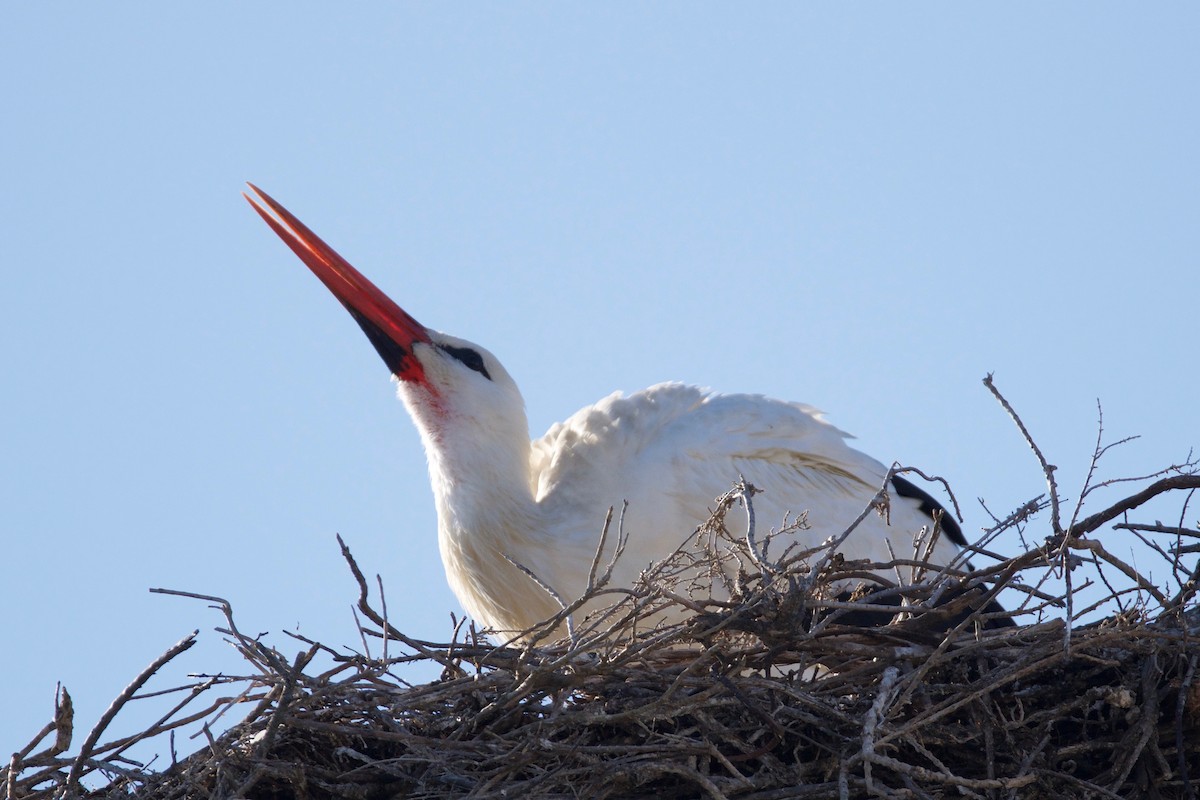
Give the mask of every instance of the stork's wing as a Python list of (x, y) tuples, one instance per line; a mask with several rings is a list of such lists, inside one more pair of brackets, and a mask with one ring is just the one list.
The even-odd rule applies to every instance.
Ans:
[[(681, 384), (662, 384), (625, 398), (616, 394), (577, 414), (534, 443), (535, 494), (542, 503), (577, 508), (593, 504), (598, 510), (629, 501), (630, 530), (661, 539), (659, 558), (704, 520), (715, 499), (742, 477), (764, 492), (753, 501), (762, 529), (782, 527), (785, 517), (807, 514), (808, 530), (794, 534), (810, 547), (844, 531), (872, 500), (888, 472), (881, 463), (846, 444), (847, 435), (827, 422), (811, 407), (747, 395), (715, 395)], [(913, 553), (914, 536), (932, 525), (931, 513), (940, 508), (934, 499), (906, 481), (894, 491), (890, 523), (871, 513), (841, 548), (846, 557), (884, 561)], [(948, 539), (935, 554), (944, 563), (957, 550)]]

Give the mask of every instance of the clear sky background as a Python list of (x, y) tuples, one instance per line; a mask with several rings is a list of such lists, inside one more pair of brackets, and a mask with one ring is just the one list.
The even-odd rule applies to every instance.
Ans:
[[(65, 683), (76, 699), (78, 742), (128, 680), (182, 635), (199, 627), (202, 640), (156, 686), (193, 672), (245, 669), (213, 630), (223, 619), (199, 602), (148, 594), (153, 585), (219, 595), (232, 601), (241, 626), (294, 654), (286, 629), (335, 645), (360, 646), (349, 608), (357, 593), (333, 538), (341, 532), (367, 570), (384, 576), (392, 620), (413, 636), (445, 640), (457, 604), (442, 575), (423, 453), (381, 361), (349, 317), (238, 195), (250, 179), (282, 201), (425, 324), (480, 342), (499, 355), (525, 391), (533, 434), (604, 395), (669, 379), (814, 403), (880, 461), (899, 460), (948, 477), (963, 503), (969, 532), (987, 523), (976, 496), (1002, 514), (1044, 490), (1038, 465), (979, 379), (992, 371), (1076, 498), (1096, 436), (1096, 399), (1103, 403), (1108, 439), (1141, 434), (1103, 465), (1106, 477), (1152, 472), (1200, 445), (1196, 325), (1200, 231), (1200, 6), (1184, 3), (627, 5), (332, 5), (296, 4), (19, 4), (0, 15), (3, 178), (0, 183), (2, 393), (0, 753), (15, 751), (50, 717), (56, 681)], [(1108, 533), (1112, 550), (1129, 553), (1127, 534)], [(112, 730), (127, 733), (142, 719), (136, 711)]]

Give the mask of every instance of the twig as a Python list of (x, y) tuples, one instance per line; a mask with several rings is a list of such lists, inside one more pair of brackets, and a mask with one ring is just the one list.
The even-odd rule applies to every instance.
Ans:
[(887, 471), (880, 488), (872, 499), (865, 506), (856, 518), (839, 535), (832, 537), (823, 544), (825, 551), (821, 557), (811, 567), (800, 584), (806, 588), (812, 587), (821, 571), (825, 569), (842, 544), (872, 512), (878, 512), (881, 508), (885, 508), (889, 496), (887, 490), (895, 473), (895, 465)]
[(876, 758), (875, 745), (876, 732), (885, 715), (884, 710), (894, 698), (897, 689), (896, 684), (899, 677), (899, 670), (893, 666), (888, 666), (884, 671), (876, 692), (876, 696), (864, 718), (862, 733), (862, 743), (860, 752), (864, 763), (864, 777), (869, 791), (874, 791), (871, 767)]
[(194, 645), (199, 631), (195, 630), (163, 653), (142, 671), (114, 700), (88, 735), (80, 749), (80, 753), (72, 765), (63, 790), (63, 796), (68, 797), (74, 793), (85, 765), (101, 735), (127, 701), (136, 693), (138, 689), (164, 665)]
[[(554, 588), (529, 568), (514, 559), (508, 554), (503, 552), (499, 554), (510, 564), (516, 568), (529, 578), (558, 604), (560, 611), (565, 611), (568, 605)], [(568, 614), (565, 620), (569, 638), (575, 640), (573, 622)]]
[(1180, 526), (1168, 526), (1160, 524), (1124, 523), (1117, 523), (1112, 526), (1113, 529), (1118, 529), (1156, 533), (1163, 533), (1174, 534), (1178, 536), (1200, 537), (1200, 530), (1193, 529)]
[(993, 380), (993, 376), (990, 372), (983, 380), (984, 384), (1001, 405), (1020, 431), (1026, 442), (1037, 458), (1047, 483), (1051, 509), (1051, 521), (1052, 529), (1056, 535), (1063, 533), (1060, 518), (1060, 504), (1057, 483), (1055, 479), (1055, 472), (1057, 468), (1048, 462), (1018, 414), (996, 387)]
[[(267, 669), (273, 669), (278, 672), (285, 667), (278, 655), (255, 639), (242, 634), (238, 628), (234, 619), (231, 603), (226, 599), (216, 596), (186, 591), (161, 588), (149, 588), (150, 593), (164, 594), (202, 600), (212, 603), (223, 612), (229, 629), (223, 632), (236, 638), (238, 646), (248, 653), (252, 653), (267, 664)], [(257, 665), (261, 669), (265, 668), (261, 665)]]
[(427, 647), (421, 642), (405, 635), (393, 627), (370, 606), (368, 598), (368, 589), (366, 579), (353, 557), (347, 545), (339, 534), (337, 538), (342, 554), (358, 584), (360, 591), (358, 609), (380, 628), (385, 636), (389, 636), (412, 648), (427, 658), (440, 664), (455, 673), (461, 672), (461, 668), (453, 661), (435, 649)]
[(1104, 548), (1101, 542), (1095, 539), (1086, 539), (1070, 538), (1067, 545), (1074, 550), (1086, 550), (1114, 566), (1134, 582), (1139, 588), (1148, 593), (1164, 608), (1168, 606), (1170, 601), (1159, 589), (1143, 577), (1133, 568)]
[(747, 525), (745, 537), (748, 552), (752, 562), (763, 574), (768, 582), (773, 575), (778, 571), (778, 567), (767, 560), (766, 549), (769, 545), (769, 538), (760, 552), (756, 539), (756, 521), (752, 498), (762, 491), (746, 481), (740, 474), (738, 480), (729, 494), (730, 500), (740, 499), (746, 509)]
[[(305, 668), (317, 651), (315, 647), (303, 653), (298, 653), (290, 669), (285, 673), (283, 683), (276, 685), (276, 707), (269, 719), (263, 736), (260, 741), (258, 749), (260, 756), (264, 756), (269, 753), (274, 743), (276, 733), (286, 713), (289, 706), (293, 701), (293, 693), (297, 683)], [(249, 787), (247, 786), (235, 793), (236, 796), (244, 796)]]
[[(975, 570), (965, 563), (929, 564), (941, 523), (885, 561), (852, 561), (834, 551), (846, 533), (810, 550), (794, 545), (773, 553), (748, 507), (746, 536), (730, 533), (723, 517), (737, 500), (737, 486), (718, 502), (711, 519), (631, 588), (607, 585), (625, 546), (624, 507), (613, 548), (610, 509), (589, 568), (586, 591), (549, 619), (513, 637), (519, 648), (493, 642), (454, 616), (448, 644), (413, 639), (394, 630), (378, 575), (383, 614), (371, 609), (366, 578), (338, 538), (361, 592), (354, 612), (363, 640), (362, 654), (311, 642), (293, 659), (237, 630), (229, 602), (205, 595), (165, 592), (215, 601), (225, 613), (227, 634), (250, 667), (244, 675), (200, 675), (201, 683), (153, 692), (134, 689), (127, 699), (191, 692), (142, 734), (100, 745), (97, 731), (72, 759), (44, 753), (0, 767), (5, 800), (38, 800), (79, 793), (89, 771), (100, 770), (114, 783), (105, 793), (164, 799), (188, 795), (303, 794), (317, 790), (367, 795), (596, 796), (675, 794), (772, 800), (833, 795), (928, 798), (1043, 795), (1061, 798), (1134, 796), (1146, 772), (1164, 775), (1161, 794), (1181, 798), (1195, 757), (1196, 618), (1190, 582), (1171, 601), (1134, 560), (1113, 557), (1114, 546), (1085, 527), (1109, 511), (1071, 522), (1044, 547)], [(1074, 565), (1067, 592), (1099, 589), (1067, 614), (1087, 616), (1102, 604), (1127, 611), (1096, 625), (1076, 625), (1069, 651), (1062, 648), (1064, 619), (992, 631), (986, 623), (1012, 614), (989, 605), (1003, 589), (1023, 593), (1022, 613), (1033, 615), (1065, 602), (1054, 570)], [(180, 762), (162, 777), (115, 760), (133, 743), (199, 721), (208, 748)], [(1037, 499), (994, 523), (966, 553), (983, 552), (998, 530), (1024, 526), (1045, 503)], [(1182, 512), (1177, 529), (1152, 530), (1121, 520), (1134, 534), (1169, 534), (1177, 578), (1198, 576), (1180, 568), (1187, 530)], [(400, 665), (443, 665), (441, 680), (413, 685), (398, 678)], [(236, 688), (199, 711), (183, 710), (196, 697), (215, 686)], [(243, 722), (216, 736), (216, 725), (231, 709), (254, 706)], [(876, 626), (850, 626), (846, 614), (874, 612), (892, 621)], [(385, 637), (384, 659), (371, 656), (368, 634)], [(881, 490), (851, 528), (887, 504)], [(308, 672), (318, 651), (334, 662)], [(24, 754), (42, 745), (49, 725)], [(569, 621), (570, 638), (556, 638)]]
[(903, 466), (895, 465), (897, 468), (896, 474), (903, 474), (912, 473), (917, 475), (927, 482), (938, 483), (942, 486), (950, 500), (954, 510), (955, 519), (961, 524), (964, 520), (957, 498), (950, 485), (949, 481), (943, 477), (938, 475), (930, 475), (918, 468), (913, 466)]
[[(110, 761), (119, 756), (131, 746), (164, 730), (207, 716), (208, 710), (203, 711), (198, 715), (181, 720), (177, 717), (178, 713), (196, 698), (215, 685), (215, 679), (211, 678), (202, 683), (194, 686), (190, 694), (161, 716), (151, 725), (147, 728), (145, 733), (129, 737), (125, 740), (108, 746), (112, 751), (108, 757)], [(141, 699), (148, 695), (138, 695), (135, 699)], [(174, 719), (175, 725), (168, 724)]]
[(1144, 489), (1117, 502), (1102, 511), (1085, 518), (1071, 527), (1069, 535), (1073, 537), (1079, 537), (1096, 530), (1106, 523), (1129, 511), (1142, 505), (1151, 499), (1165, 492), (1183, 489), (1200, 489), (1200, 475), (1177, 475), (1159, 480)]
[(389, 646), (390, 636), (388, 636), (388, 631), (391, 627), (388, 621), (388, 611), (385, 591), (381, 575), (377, 573), (376, 580), (382, 611), (382, 616), (384, 623), (382, 627), (383, 635), (383, 640), (382, 659), (386, 662), (389, 656)]
[(1200, 655), (1196, 654), (1189, 659), (1187, 669), (1180, 683), (1180, 687), (1176, 698), (1175, 721), (1175, 740), (1180, 778), (1186, 792), (1186, 800), (1195, 800), (1196, 795), (1190, 778), (1184, 729), (1184, 716), (1186, 712), (1188, 700)]

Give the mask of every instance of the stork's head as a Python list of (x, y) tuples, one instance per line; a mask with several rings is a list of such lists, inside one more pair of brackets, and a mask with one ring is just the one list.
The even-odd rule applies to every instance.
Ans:
[[(529, 444), (521, 395), (510, 375), (491, 353), (475, 344), (424, 327), (395, 303), (279, 203), (251, 183), (250, 187), (267, 208), (246, 194), (246, 199), (345, 307), (366, 334), (399, 383), (401, 396), (417, 424), (428, 447), (438, 445), (446, 431), (463, 431), (465, 436), (481, 440), (518, 436)], [(479, 437), (480, 430), (489, 432), (487, 436)]]

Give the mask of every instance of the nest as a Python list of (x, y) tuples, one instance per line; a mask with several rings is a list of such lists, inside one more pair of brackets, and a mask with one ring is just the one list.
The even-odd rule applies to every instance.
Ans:
[[(418, 641), (393, 628), (371, 598), (367, 581), (344, 543), (343, 552), (359, 583), (361, 652), (333, 649), (307, 639), (293, 658), (239, 631), (229, 603), (209, 596), (225, 613), (221, 631), (246, 659), (246, 675), (196, 678), (174, 709), (140, 735), (100, 744), (106, 725), (163, 665), (191, 646), (190, 636), (168, 650), (131, 683), (72, 756), (70, 698), (62, 692), (57, 717), (0, 772), (6, 798), (493, 798), (986, 798), (1196, 798), (1200, 784), (1200, 611), (1195, 602), (1200, 568), (1185, 564), (1199, 549), (1200, 532), (1182, 526), (1132, 524), (1124, 515), (1157, 495), (1200, 488), (1190, 462), (1100, 512), (1063, 527), (1052, 467), (1046, 469), (1049, 491), (997, 522), (968, 555), (982, 561), (991, 536), (1014, 527), (1025, 534), (1036, 512), (1050, 510), (1049, 532), (1025, 553), (975, 570), (963, 562), (937, 568), (923, 562), (921, 548), (886, 565), (849, 562), (836, 555), (837, 540), (817, 550), (769, 557), (770, 537), (754, 535), (753, 488), (742, 483), (721, 500), (691, 546), (655, 567), (636, 588), (610, 588), (600, 546), (587, 594), (544, 623), (500, 645), (461, 623), (447, 643)], [(1117, 519), (1170, 563), (1171, 588), (1154, 584), (1112, 553), (1095, 533)], [(122, 755), (136, 741), (163, 740), (188, 725), (210, 734), (206, 747), (158, 772), (132, 763)], [(436, 663), (440, 679), (412, 686), (398, 676), (404, 664)], [(694, 586), (701, 573), (723, 582), (722, 601)], [(216, 722), (241, 710), (245, 718), (218, 736)], [(1076, 607), (1087, 586), (1104, 590), (1087, 608)], [(606, 610), (583, 615), (601, 596), (613, 600)], [(866, 513), (887, 513), (883, 491)], [(610, 520), (617, 548), (623, 532)], [(1008, 612), (994, 603), (1003, 590)], [(55, 743), (33, 752), (52, 733)], [(845, 586), (867, 584), (848, 596)]]

